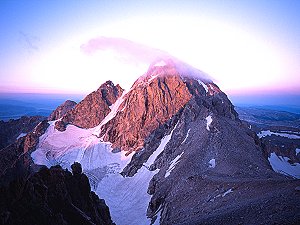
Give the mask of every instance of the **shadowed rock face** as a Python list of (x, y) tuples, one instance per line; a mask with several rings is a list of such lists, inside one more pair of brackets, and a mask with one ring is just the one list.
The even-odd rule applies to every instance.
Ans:
[[(231, 109), (232, 117), (237, 117), (232, 105), (228, 100), (225, 94), (221, 92), (219, 88), (205, 77), (205, 75), (200, 71), (171, 59), (167, 59), (153, 64), (144, 76), (140, 77), (133, 85), (129, 92), (124, 97), (124, 101), (120, 106), (118, 112), (114, 118), (102, 126), (100, 137), (103, 137), (104, 141), (108, 141), (112, 143), (114, 148), (118, 148), (127, 151), (137, 151), (143, 148), (145, 143), (145, 139), (153, 132), (168, 121), (172, 117), (177, 113), (193, 98), (205, 97), (210, 98), (217, 95), (223, 95), (222, 99), (216, 97), (213, 103), (217, 108), (221, 104), (220, 110), (227, 114)], [(228, 109), (224, 108), (224, 101), (226, 101)]]
[(118, 85), (115, 86), (111, 81), (107, 81), (106, 83), (102, 84), (98, 90), (93, 92), (87, 96), (72, 109), (70, 110), (63, 116), (62, 121), (66, 124), (72, 124), (82, 128), (91, 128), (99, 125), (106, 115), (111, 111), (109, 107), (122, 95), (123, 89)]
[(24, 177), (13, 182), (8, 186), (0, 188), (0, 192), (1, 202), (0, 207), (1, 219), (0, 224), (22, 224), (26, 225), (33, 224), (57, 225), (78, 224), (96, 224), (109, 225), (113, 224), (111, 219), (109, 210), (104, 200), (99, 198), (95, 193), (91, 191), (90, 185), (87, 176), (78, 171), (72, 173), (65, 171), (59, 166), (49, 168), (44, 167), (28, 179)]
[(73, 101), (69, 100), (66, 101), (55, 109), (50, 115), (48, 118), (49, 121), (60, 119), (63, 116), (70, 110), (75, 107), (75, 106), (77, 103)]
[(39, 142), (39, 137), (44, 134), (49, 125), (47, 120), (44, 120), (37, 125), (34, 130), (30, 132), (25, 136), (20, 138), (14, 143), (8, 146), (0, 151), (0, 171), (1, 183), (5, 183), (19, 177), (24, 175), (22, 174), (27, 174), (29, 169), (28, 167), (32, 162), (30, 155), (31, 153), (36, 147)]
[(40, 116), (34, 116), (28, 117), (24, 116), (19, 119), (14, 120), (12, 119), (6, 122), (2, 121), (0, 121), (0, 149), (1, 149), (9, 145), (14, 143), (19, 135), (23, 132), (24, 135), (34, 129), (34, 127), (38, 125), (38, 123), (47, 118)]

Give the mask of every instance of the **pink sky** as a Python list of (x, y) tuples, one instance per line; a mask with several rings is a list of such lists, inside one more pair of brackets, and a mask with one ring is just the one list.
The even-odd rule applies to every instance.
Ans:
[(34, 2), (25, 3), (10, 1), (0, 2), (0, 19), (3, 32), (0, 38), (0, 92), (43, 92), (88, 93), (96, 89), (108, 79), (128, 89), (137, 78), (143, 74), (156, 56), (166, 52), (209, 74), (224, 92), (229, 94), (258, 93), (300, 93), (300, 48), (299, 37), (300, 33), (299, 16), (300, 5), (295, 1), (280, 1), (276, 3), (264, 1), (228, 1), (224, 2), (212, 1), (206, 2), (189, 0), (185, 1), (155, 1), (139, 3), (134, 1), (126, 2), (120, 1), (106, 2), (102, 1), (76, 2), (65, 5), (58, 1)]

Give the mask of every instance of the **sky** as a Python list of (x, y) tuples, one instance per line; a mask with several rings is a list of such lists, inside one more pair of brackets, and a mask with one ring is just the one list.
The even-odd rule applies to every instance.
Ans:
[(234, 1), (166, 0), (138, 1), (96, 0), (92, 1), (74, 0), (30, 0), (26, 1), (16, 0), (0, 0), (0, 92), (53, 93), (74, 93), (87, 94), (96, 89), (108, 79), (128, 90), (138, 77), (145, 73), (149, 65), (159, 52), (166, 52), (209, 74), (223, 91), (230, 95), (273, 95), (282, 94), (294, 96), (300, 95), (300, 1), (294, 0), (247, 0)]

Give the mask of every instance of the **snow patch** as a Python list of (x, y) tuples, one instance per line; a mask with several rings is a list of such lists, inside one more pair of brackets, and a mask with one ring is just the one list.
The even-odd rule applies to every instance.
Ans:
[(178, 163), (180, 159), (184, 152), (181, 153), (181, 154), (175, 157), (176, 158), (172, 160), (170, 165), (166, 172), (165, 177), (166, 178), (170, 175), (173, 170)]
[(156, 67), (162, 67), (167, 65), (165, 61), (163, 60), (162, 60), (158, 62), (153, 66)]
[[(94, 130), (93, 134), (97, 136), (100, 134), (102, 126), (104, 125), (116, 116), (117, 112), (119, 112), (119, 108), (121, 104), (122, 104), (124, 100), (124, 96), (129, 92), (131, 91), (131, 89), (127, 92), (128, 91), (123, 91), (122, 95), (117, 99), (115, 103), (108, 107), (111, 109), (111, 110), (109, 114), (103, 119), (99, 125), (94, 128)], [(126, 108), (124, 107), (121, 111), (122, 111)]]
[(159, 74), (155, 75), (152, 75), (150, 79), (147, 81), (150, 82), (157, 77), (158, 77)]
[(287, 175), (295, 178), (300, 179), (300, 164), (298, 163), (291, 164), (289, 161), (291, 160), (288, 157), (278, 156), (273, 152), (268, 159), (274, 171), (279, 173)]
[(300, 149), (298, 148), (295, 149), (296, 155), (300, 153)]
[(223, 193), (222, 196), (223, 197), (224, 197), (228, 194), (233, 192), (231, 188), (230, 189)]
[(212, 122), (212, 116), (210, 115), (206, 117), (206, 128), (209, 132), (210, 130), (210, 126)]
[(200, 80), (197, 80), (200, 85), (202, 85), (206, 92), (207, 94), (208, 92), (208, 88), (206, 84)]
[(269, 130), (265, 130), (267, 131), (261, 131), (261, 132), (257, 134), (259, 138), (260, 138), (273, 135), (284, 137), (291, 139), (300, 139), (300, 136), (295, 134), (283, 133), (273, 132)]
[(191, 129), (189, 129), (184, 140), (183, 140), (181, 144), (185, 143), (189, 135), (189, 133)]
[(27, 133), (23, 133), (19, 134), (20, 135), (16, 138), (18, 139), (27, 135)]
[(161, 211), (157, 214), (157, 217), (154, 223), (152, 224), (155, 225), (160, 225)]
[(167, 135), (161, 139), (161, 143), (160, 144), (157, 148), (148, 159), (146, 163), (143, 164), (148, 168), (152, 165), (159, 154), (163, 151), (167, 144), (170, 140), (172, 136), (173, 132), (176, 129), (178, 122), (170, 133), (171, 134)]
[(215, 168), (216, 164), (216, 160), (214, 158), (212, 159), (208, 162), (209, 164), (209, 168)]

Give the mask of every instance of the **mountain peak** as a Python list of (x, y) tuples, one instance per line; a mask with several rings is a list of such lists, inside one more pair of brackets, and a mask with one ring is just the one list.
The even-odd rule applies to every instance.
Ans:
[(192, 80), (190, 79), (198, 80), (202, 82), (202, 84), (210, 82), (212, 82), (212, 79), (205, 73), (195, 68), (188, 64), (173, 57), (169, 56), (170, 57), (164, 56), (166, 57), (162, 57), (158, 58), (151, 63), (146, 73), (137, 79), (133, 86), (141, 85), (144, 86), (150, 84), (153, 80), (157, 78), (161, 78), (170, 76), (177, 77), (183, 81), (184, 82), (187, 80)]
[[(123, 97), (122, 102), (113, 117), (109, 119), (106, 123), (101, 126), (99, 135), (105, 141), (112, 142), (113, 148), (117, 148), (127, 151), (138, 151), (144, 148), (146, 138), (153, 132), (168, 121), (177, 114), (180, 113), (185, 106), (195, 98), (199, 103), (210, 107), (206, 110), (218, 110), (214, 107), (219, 107), (220, 114), (235, 118), (237, 117), (232, 105), (225, 94), (210, 80), (206, 74), (179, 60), (171, 58), (161, 58), (154, 61), (150, 66), (147, 72), (135, 81), (129, 92)], [(227, 107), (224, 109), (220, 108)]]

